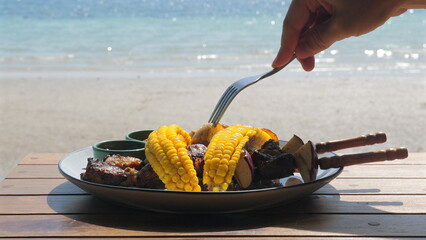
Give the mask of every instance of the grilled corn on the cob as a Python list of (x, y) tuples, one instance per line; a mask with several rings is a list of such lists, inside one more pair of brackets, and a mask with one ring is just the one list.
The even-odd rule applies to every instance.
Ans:
[(207, 185), (209, 191), (226, 191), (233, 178), (238, 161), (239, 161), (244, 147), (248, 148), (248, 150), (255, 150), (260, 148), (264, 142), (272, 138), (269, 134), (261, 129), (242, 125), (234, 125), (220, 131), (215, 135), (213, 137), (207, 149), (204, 159), (205, 162), (203, 174), (203, 183)]
[(209, 191), (226, 191), (234, 176), (236, 167), (244, 148), (250, 151), (260, 149), (265, 142), (271, 139), (277, 141), (276, 135), (269, 130), (256, 128), (242, 125), (234, 125), (229, 127), (206, 125), (195, 132), (194, 139), (185, 131), (175, 124), (167, 126), (163, 126), (152, 132), (147, 140), (146, 147), (146, 156), (153, 168), (165, 185), (167, 189), (172, 190), (199, 191), (201, 190), (194, 165), (188, 154), (187, 146), (200, 141), (205, 141), (208, 146), (204, 159), (203, 184), (206, 184)]
[(172, 190), (200, 191), (199, 181), (193, 163), (188, 154), (187, 145), (191, 144), (191, 139), (188, 133), (180, 128), (179, 125), (163, 126), (150, 134), (146, 144), (146, 157), (161, 180), (165, 185), (167, 189)]

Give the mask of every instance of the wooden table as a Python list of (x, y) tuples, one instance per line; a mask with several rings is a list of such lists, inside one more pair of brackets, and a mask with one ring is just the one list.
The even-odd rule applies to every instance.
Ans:
[(260, 211), (235, 214), (197, 215), (175, 215), (135, 210), (113, 205), (96, 198), (73, 185), (61, 176), (57, 168), (58, 160), (65, 154), (39, 154), (27, 155), (8, 177), (0, 183), (0, 238), (26, 238), (30, 237), (45, 238), (114, 238), (131, 237), (180, 239), (185, 238), (205, 238), (216, 239), (220, 238), (245, 239), (250, 237), (260, 239), (293, 239), (304, 238), (327, 239), (364, 239), (369, 237), (426, 238), (426, 153), (411, 153), (409, 159), (347, 167), (339, 177), (310, 196), (288, 206)]

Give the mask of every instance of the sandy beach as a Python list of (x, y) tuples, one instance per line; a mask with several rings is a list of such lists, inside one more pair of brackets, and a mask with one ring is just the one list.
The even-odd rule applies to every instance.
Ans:
[[(0, 117), (2, 132), (0, 136), (0, 180), (13, 169), (19, 160), (29, 153), (68, 153), (106, 139), (121, 139), (130, 131), (142, 129), (154, 129), (160, 126), (175, 123), (189, 131), (197, 128), (207, 121), (216, 102), (228, 85), (243, 76), (235, 73), (224, 77), (218, 77), (213, 71), (196, 76), (188, 74), (172, 74), (160, 77), (117, 77), (106, 74), (99, 76), (74, 77), (58, 74), (53, 77), (23, 77), (18, 79), (5, 76), (0, 77)], [(411, 152), (425, 151), (426, 135), (426, 78), (410, 77), (359, 77), (355, 75), (342, 77), (314, 77), (308, 74), (298, 76), (286, 77), (284, 73), (280, 73), (245, 90), (237, 96), (222, 120), (226, 124), (244, 124), (272, 129), (281, 139), (287, 139), (295, 134), (306, 140), (310, 139), (316, 142), (350, 137), (382, 131), (388, 134), (388, 142), (381, 145), (348, 150), (342, 152), (358, 152), (404, 146)]]

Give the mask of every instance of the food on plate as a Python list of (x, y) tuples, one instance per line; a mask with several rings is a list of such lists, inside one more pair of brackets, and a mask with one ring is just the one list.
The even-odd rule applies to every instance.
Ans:
[(292, 154), (297, 151), (300, 147), (304, 145), (304, 143), (302, 139), (296, 135), (293, 135), (287, 143), (281, 148), (282, 152), (286, 153), (290, 153)]
[(105, 184), (133, 187), (154, 188), (185, 191), (230, 191), (271, 187), (301, 183), (298, 178), (287, 179), (281, 183), (278, 179), (291, 177), (298, 167), (304, 181), (315, 180), (315, 165), (307, 160), (310, 156), (303, 142), (299, 137), (295, 136), (282, 148), (280, 148), (277, 135), (271, 131), (267, 129), (241, 125), (220, 125), (207, 124), (189, 133), (177, 125), (173, 124), (168, 126), (161, 126), (150, 134), (145, 145), (146, 160), (142, 160), (132, 157), (125, 157), (118, 155), (108, 156), (101, 160), (89, 158), (85, 173), (81, 173), (81, 178), (88, 181)]
[[(316, 180), (319, 165), (322, 169), (346, 166), (363, 163), (407, 158), (408, 154), (407, 148), (389, 149), (375, 152), (318, 158), (316, 147), (310, 140), (304, 143), (302, 139), (295, 135), (281, 148), (276, 134), (267, 129), (241, 125), (237, 125), (207, 124), (189, 133), (176, 124), (162, 126), (152, 132), (146, 140), (145, 149), (146, 159), (115, 155), (107, 156), (101, 160), (89, 157), (85, 171), (81, 175), (81, 179), (96, 183), (119, 186), (186, 191), (233, 191), (295, 185)], [(383, 133), (366, 136), (322, 143), (321, 152), (332, 149), (340, 149), (383, 142)]]
[(296, 167), (295, 164), (295, 159), (293, 155), (288, 153), (283, 153), (279, 147), (279, 143), (272, 140), (269, 140), (264, 144), (260, 150), (253, 152), (252, 157), (253, 160), (256, 164), (258, 171), (257, 175), (261, 178), (266, 179), (276, 179), (286, 177), (293, 175)]
[(207, 149), (203, 158), (203, 170), (201, 179), (197, 176), (197, 172), (195, 168), (194, 163), (188, 153), (188, 148), (193, 142), (191, 136), (177, 125), (172, 124), (168, 126), (163, 126), (151, 133), (146, 143), (146, 156), (153, 168), (165, 185), (167, 189), (172, 190), (201, 191), (203, 186), (209, 191), (226, 191), (230, 183), (233, 181), (237, 165), (244, 150), (251, 152), (261, 148), (262, 144), (271, 139), (277, 140), (276, 135), (269, 131), (248, 126), (240, 125), (226, 126), (222, 125), (214, 126), (210, 124), (205, 125), (191, 134), (196, 139), (195, 144), (207, 144)]
[(318, 159), (317, 154), (311, 141), (309, 141), (306, 143), (297, 150), (294, 154), (296, 165), (304, 181), (307, 182), (315, 180), (317, 175), (318, 167)]
[(121, 168), (116, 166), (109, 165), (109, 164), (99, 159), (89, 158), (87, 166), (84, 173), (81, 174), (81, 179), (92, 182), (110, 185), (119, 185), (127, 179), (127, 175), (125, 171)]
[(139, 170), (144, 166), (143, 161), (135, 157), (123, 156), (116, 154), (108, 156), (104, 160), (104, 162), (108, 164), (108, 165), (120, 167), (121, 169), (132, 168)]
[(141, 160), (137, 158), (115, 154), (116, 155), (110, 155), (101, 160), (92, 158), (89, 157), (85, 172), (81, 173), (81, 179), (96, 183), (119, 186), (132, 187), (160, 188), (164, 188), (164, 184), (159, 179), (157, 174), (153, 170), (149, 163), (145, 163)]

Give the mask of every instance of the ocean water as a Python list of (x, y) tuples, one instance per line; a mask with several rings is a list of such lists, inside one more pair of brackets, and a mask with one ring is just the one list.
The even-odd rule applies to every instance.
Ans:
[[(290, 1), (262, 0), (210, 0), (204, 1), (192, 0), (0, 0), (0, 77), (19, 77), (35, 73), (79, 72), (80, 74), (98, 72), (113, 72), (119, 74), (148, 74), (157, 75), (175, 73), (202, 73), (206, 71), (225, 73), (232, 71), (263, 71), (269, 67), (279, 47), (282, 23)], [(411, 75), (426, 76), (426, 10), (410, 10), (401, 16), (393, 18), (377, 30), (361, 37), (351, 38), (337, 43), (317, 56), (315, 74), (352, 74)], [(297, 74), (303, 71), (298, 64), (290, 64), (289, 71)]]

